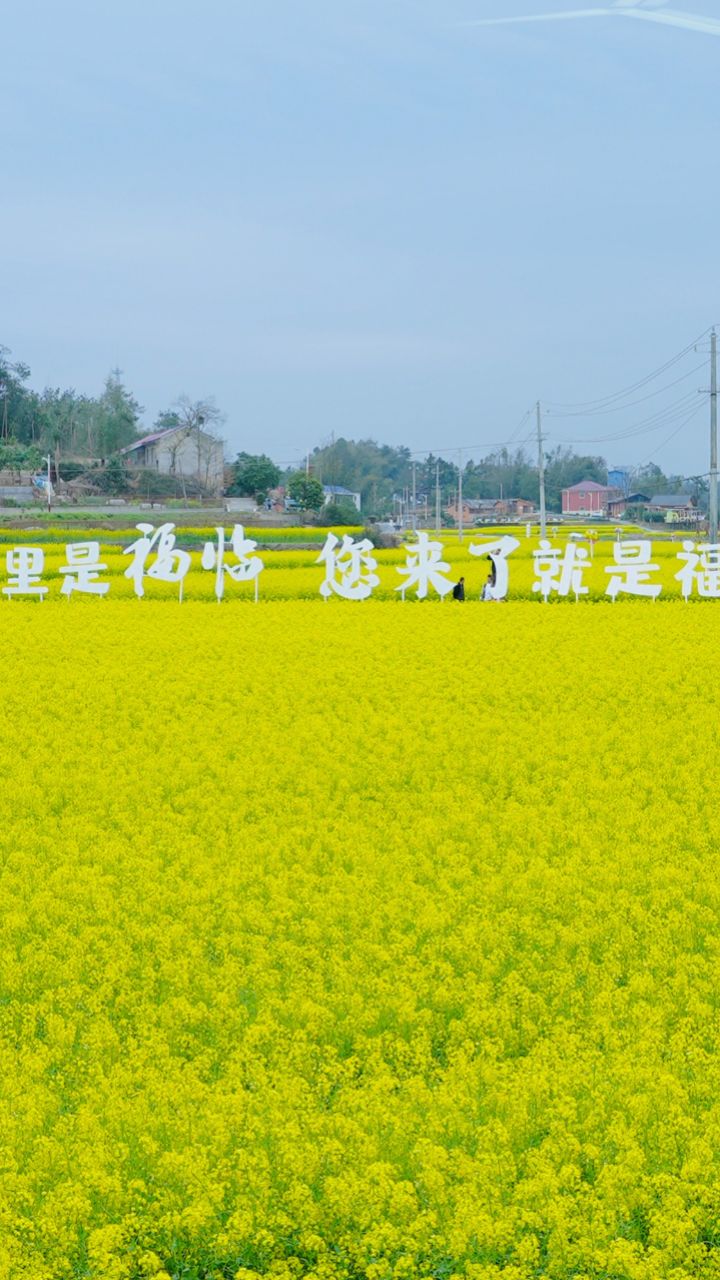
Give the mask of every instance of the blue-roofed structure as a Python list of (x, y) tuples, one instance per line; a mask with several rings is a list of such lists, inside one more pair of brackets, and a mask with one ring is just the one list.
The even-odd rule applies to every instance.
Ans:
[(323, 491), (326, 502), (336, 502), (349, 501), (353, 503), (359, 512), (361, 508), (361, 494), (350, 490), (342, 486), (334, 485), (323, 485)]

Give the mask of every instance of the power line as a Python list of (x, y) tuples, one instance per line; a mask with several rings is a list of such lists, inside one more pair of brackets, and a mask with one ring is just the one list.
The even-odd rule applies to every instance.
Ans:
[(701, 403), (685, 418), (674, 429), (660, 444), (655, 446), (651, 454), (645, 459), (634, 467), (632, 471), (636, 472), (649, 463), (653, 458), (659, 454), (668, 443), (677, 436), (684, 427), (698, 415), (705, 406)]
[(527, 421), (532, 418), (532, 410), (527, 410), (523, 417), (518, 424), (509, 438), (508, 443), (509, 444), (514, 442), (515, 438)]
[(409, 457), (424, 457), (436, 454), (440, 455), (468, 453), (490, 448), (505, 448), (514, 443), (519, 450), (526, 441), (517, 443), (516, 438), (517, 434), (533, 414), (534, 410), (528, 410), (508, 438), (502, 440), (486, 441), (473, 444), (464, 444), (460, 446), (449, 446), (445, 445), (417, 450), (408, 450)]
[(681, 397), (667, 406), (646, 418), (620, 431), (598, 437), (570, 438), (558, 438), (558, 443), (573, 444), (591, 444), (612, 442), (631, 438), (657, 430), (669, 424), (677, 414), (681, 414), (692, 403), (696, 403), (696, 392), (691, 392)]
[[(620, 412), (651, 400), (685, 381), (704, 368), (704, 362), (662, 386), (634, 400), (627, 401), (627, 397), (642, 389), (686, 357), (712, 331), (709, 326), (703, 333), (651, 373), (620, 391), (596, 400), (572, 403), (552, 403), (546, 406), (546, 412), (551, 416), (561, 418), (591, 417)], [(684, 416), (685, 412), (694, 401), (697, 393), (693, 391), (685, 394), (664, 407), (623, 429), (596, 437), (555, 437), (554, 443), (579, 446), (619, 442), (657, 431), (682, 419), (677, 427), (658, 448), (663, 448), (700, 410), (701, 406)], [(532, 428), (530, 433), (518, 439), (524, 427), (533, 416), (533, 410), (528, 408), (507, 438), (499, 440), (488, 440), (460, 446), (440, 446), (406, 451), (410, 460), (433, 456), (445, 459), (450, 455), (459, 458), (492, 449), (508, 449), (513, 445), (516, 453), (521, 453), (530, 443), (535, 433)], [(295, 458), (276, 464), (283, 467), (298, 466), (309, 455), (299, 453)]]
[(552, 403), (551, 408), (562, 410), (588, 410), (601, 407), (632, 394), (639, 390), (661, 375), (676, 364), (688, 354), (711, 332), (712, 326), (710, 326), (686, 347), (644, 378), (626, 388), (607, 396), (584, 402)]
[(610, 407), (580, 412), (555, 412), (551, 409), (548, 411), (551, 417), (588, 417), (597, 416), (620, 412), (646, 402), (671, 389), (706, 367), (704, 361), (675, 380), (638, 399)]

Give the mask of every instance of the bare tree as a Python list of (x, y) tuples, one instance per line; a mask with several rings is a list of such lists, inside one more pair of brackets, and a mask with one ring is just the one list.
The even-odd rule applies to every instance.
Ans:
[(182, 394), (175, 401), (170, 411), (161, 414), (158, 423), (172, 427), (183, 433), (175, 448), (175, 455), (183, 439), (194, 440), (196, 452), (196, 471), (198, 483), (208, 489), (210, 482), (210, 472), (216, 444), (222, 443), (220, 429), (226, 418), (211, 396), (194, 401), (186, 394)]

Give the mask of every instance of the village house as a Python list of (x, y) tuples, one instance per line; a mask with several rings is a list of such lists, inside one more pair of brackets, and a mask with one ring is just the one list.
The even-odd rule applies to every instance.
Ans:
[[(463, 499), (462, 512), (463, 524), (488, 523), (513, 519), (523, 519), (536, 510), (536, 505), (531, 501), (520, 498), (484, 498), (480, 499)], [(447, 512), (457, 524), (459, 508), (456, 497), (448, 504)]]
[(621, 497), (611, 499), (608, 503), (607, 513), (610, 518), (618, 518), (622, 516), (629, 507), (642, 507), (647, 505), (650, 500), (648, 495), (638, 492), (633, 492)]
[(125, 463), (131, 468), (147, 468), (162, 474), (196, 481), (202, 488), (215, 495), (222, 494), (224, 482), (224, 455), (223, 442), (201, 429), (184, 427), (175, 427), (146, 435), (120, 451)]
[(652, 496), (647, 505), (647, 513), (662, 514), (668, 523), (698, 524), (702, 517), (691, 495), (684, 493), (678, 494), (660, 494)]
[(323, 485), (323, 491), (325, 503), (345, 503), (354, 505), (359, 512), (361, 508), (361, 494), (355, 491), (351, 491), (343, 486), (333, 485)]
[(588, 479), (562, 490), (562, 515), (596, 515), (601, 516), (607, 514), (610, 501), (622, 496), (619, 490), (613, 486), (603, 485)]

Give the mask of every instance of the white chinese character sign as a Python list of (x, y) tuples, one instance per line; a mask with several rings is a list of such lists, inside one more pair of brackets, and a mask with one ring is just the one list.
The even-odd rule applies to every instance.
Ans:
[[(370, 540), (329, 532), (315, 564), (324, 568), (324, 577), (318, 571), (318, 591), (326, 602), (333, 596), (348, 601), (366, 601), (380, 584), (378, 558)], [(189, 551), (177, 545), (174, 523), (136, 525), (139, 537), (121, 552), (131, 560), (123, 575), (132, 581), (136, 597), (143, 598), (147, 580), (177, 585), (178, 599), (182, 603), (184, 583), (193, 563)], [(590, 552), (571, 537), (562, 547), (544, 537), (531, 555), (532, 592), (543, 600), (573, 596), (576, 602), (591, 594), (587, 579), (593, 569)], [(220, 525), (204, 543), (200, 560), (202, 571), (214, 573), (214, 595), (219, 604), (225, 596), (228, 582), (253, 584), (256, 603), (264, 562), (257, 553), (257, 543), (247, 535), (242, 525), (234, 525), (230, 533)], [(653, 545), (647, 538), (616, 541), (607, 549), (613, 560), (602, 568), (608, 579), (605, 595), (614, 602), (621, 596), (656, 600), (662, 593), (659, 562), (653, 561)], [(414, 541), (404, 547), (405, 563), (395, 570), (404, 581), (394, 589), (404, 601), (409, 590), (421, 601), (434, 594), (442, 599), (454, 592), (463, 600), (464, 594), (450, 578), (450, 564), (443, 558), (444, 544), (421, 530)], [(111, 590), (99, 540), (69, 542), (55, 574), (62, 581), (58, 593), (67, 600), (79, 595), (105, 599)], [(720, 544), (685, 540), (677, 554), (678, 569), (674, 576), (683, 599), (720, 600)], [(45, 549), (24, 544), (8, 548), (5, 553), (5, 581), (1, 589), (5, 599), (43, 600), (50, 590), (44, 581)], [(513, 557), (521, 543), (508, 534), (469, 546), (470, 556), (489, 562), (479, 596), (482, 601), (502, 601), (508, 598)], [(595, 581), (603, 575), (595, 568)]]
[[(156, 530), (152, 524), (140, 523), (135, 526), (143, 536), (123, 551), (123, 555), (133, 555), (133, 561), (125, 572), (125, 576), (132, 579), (136, 596), (144, 597), (144, 578), (170, 583), (179, 583), (179, 601), (183, 596), (183, 582), (190, 566), (191, 560), (189, 552), (175, 548), (174, 524), (166, 523)], [(153, 561), (148, 566), (151, 556)]]
[(44, 564), (44, 551), (40, 548), (25, 546), (19, 546), (6, 551), (6, 566), (8, 574), (8, 583), (3, 589), (3, 593), (10, 598), (23, 595), (34, 596), (41, 598), (48, 592), (47, 586), (41, 584), (41, 577)]
[(577, 603), (579, 596), (588, 594), (589, 588), (583, 584), (583, 573), (587, 569), (588, 551), (569, 541), (564, 549), (554, 548), (548, 540), (542, 539), (538, 550), (532, 552), (536, 576), (532, 590), (541, 594), (545, 603), (551, 594), (555, 593), (563, 598), (573, 591)]
[(504, 535), (500, 539), (490, 542), (479, 544), (471, 544), (468, 549), (471, 555), (479, 557), (485, 556), (490, 561), (491, 567), (487, 580), (482, 589), (481, 598), (486, 601), (500, 601), (506, 599), (509, 588), (509, 574), (508, 557), (521, 545), (517, 539), (509, 535)]
[(377, 563), (372, 553), (373, 549), (372, 543), (367, 539), (356, 542), (348, 535), (344, 535), (342, 541), (333, 533), (329, 533), (324, 546), (316, 563), (325, 563), (325, 578), (319, 589), (326, 601), (333, 593), (347, 600), (363, 600), (368, 598), (380, 580), (376, 573)]
[(614, 601), (619, 593), (656, 599), (662, 589), (661, 584), (651, 582), (651, 575), (659, 570), (659, 566), (651, 562), (652, 548), (649, 540), (634, 540), (615, 543), (613, 547), (614, 565), (606, 567), (605, 572), (610, 575), (607, 593)]
[(678, 553), (678, 560), (686, 562), (675, 576), (680, 583), (683, 597), (687, 600), (694, 590), (701, 598), (720, 599), (720, 544), (701, 544), (696, 547), (692, 541), (684, 541), (683, 550)]
[(228, 552), (224, 527), (216, 527), (216, 542), (205, 542), (201, 559), (202, 567), (206, 570), (215, 570), (215, 594), (219, 603), (224, 594), (226, 576), (236, 582), (255, 581), (255, 600), (258, 600), (258, 584), (259, 576), (264, 567), (262, 560), (254, 553), (257, 543), (245, 537), (243, 525), (235, 525), (230, 539), (231, 559)]
[(68, 545), (65, 551), (67, 564), (60, 566), (59, 573), (65, 577), (61, 589), (62, 594), (69, 597), (74, 591), (102, 596), (108, 592), (109, 584), (98, 581), (100, 572), (107, 569), (106, 564), (100, 562), (100, 548), (97, 540)]
[(395, 590), (402, 593), (403, 600), (408, 589), (415, 588), (418, 599), (425, 599), (432, 587), (442, 598), (453, 590), (453, 583), (445, 576), (450, 567), (442, 558), (443, 547), (442, 543), (430, 540), (426, 531), (417, 534), (417, 544), (406, 548), (407, 555), (405, 568), (398, 568), (396, 572), (406, 577), (406, 581)]

